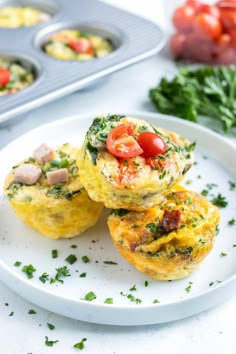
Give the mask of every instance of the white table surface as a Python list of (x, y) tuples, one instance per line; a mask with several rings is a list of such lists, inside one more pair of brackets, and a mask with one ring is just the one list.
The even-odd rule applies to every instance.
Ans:
[[(83, 353), (95, 354), (145, 354), (203, 354), (207, 353), (222, 354), (236, 354), (235, 325), (236, 297), (218, 307), (189, 318), (159, 325), (124, 327), (97, 325), (69, 319), (44, 310), (20, 297), (7, 288), (4, 284), (0, 283), (0, 354), (29, 354), (60, 353), (67, 354), (81, 352), (72, 346), (83, 338), (87, 338)], [(73, 94), (10, 120), (0, 125), (0, 149), (22, 134), (42, 124), (76, 114), (86, 114), (92, 111), (98, 114), (105, 112), (120, 112), (145, 111), (154, 112), (147, 95), (149, 89), (154, 86), (162, 75), (176, 72), (175, 65), (167, 56), (165, 50), (147, 60), (113, 75), (92, 89), (87, 89)], [(165, 22), (160, 0), (112, 0), (108, 1), (142, 15), (159, 23), (165, 27)], [(48, 336), (49, 340), (60, 340), (57, 344), (52, 347), (45, 346), (45, 336)], [(56, 326), (52, 332), (47, 327), (48, 322)], [(29, 309), (34, 309), (37, 313), (33, 315), (27, 314)], [(236, 142), (236, 131), (230, 138)], [(205, 120), (205, 125), (211, 126), (211, 122)]]

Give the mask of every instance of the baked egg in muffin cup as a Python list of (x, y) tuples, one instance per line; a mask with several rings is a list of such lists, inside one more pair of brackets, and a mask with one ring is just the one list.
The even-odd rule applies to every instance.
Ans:
[(27, 6), (3, 6), (5, 7), (0, 7), (0, 27), (7, 28), (15, 28), (33, 26), (38, 24), (49, 20), (51, 16), (47, 13), (39, 9)]
[(10, 59), (4, 58), (0, 56), (0, 96), (11, 94), (18, 92), (24, 89), (30, 85), (35, 81), (36, 77), (35, 70), (32, 64), (32, 67), (28, 66), (27, 67), (23, 65), (20, 60)]
[(124, 209), (112, 210), (108, 218), (108, 226), (115, 246), (121, 255), (133, 266), (141, 272), (153, 278), (160, 280), (171, 280), (185, 278), (198, 268), (199, 265), (209, 253), (213, 247), (220, 219), (220, 215), (217, 207), (212, 204), (203, 196), (194, 192), (187, 190), (182, 187), (181, 186), (168, 191), (163, 195), (162, 203), (147, 210), (142, 212), (129, 211)]
[(91, 200), (81, 183), (78, 174), (78, 168), (75, 164), (79, 149), (68, 144), (63, 145), (54, 150), (46, 144), (42, 144), (34, 151), (32, 155), (12, 168), (5, 181), (4, 192), (8, 200), (10, 205), (18, 217), (29, 226), (37, 230), (43, 235), (53, 239), (74, 237), (85, 231), (96, 223), (104, 205)]
[(45, 52), (49, 55), (58, 59), (64, 60), (87, 61), (96, 58), (104, 57), (113, 51), (113, 46), (111, 42), (108, 38), (103, 38), (102, 36), (85, 31), (83, 31), (72, 29), (66, 29), (55, 33), (48, 37), (43, 47)]
[(159, 203), (162, 199), (162, 194), (169, 188), (181, 180), (193, 163), (193, 151), (195, 144), (188, 141), (178, 134), (162, 128), (158, 128), (145, 121), (127, 116), (114, 114), (95, 118), (87, 133), (77, 160), (81, 182), (92, 199), (98, 202), (102, 202), (108, 208), (117, 209), (121, 208), (138, 211), (145, 210)]

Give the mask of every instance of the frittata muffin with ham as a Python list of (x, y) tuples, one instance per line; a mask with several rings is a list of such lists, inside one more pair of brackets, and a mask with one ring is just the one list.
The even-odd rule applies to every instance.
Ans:
[(96, 223), (104, 205), (91, 200), (86, 191), (83, 187), (78, 176), (78, 168), (75, 164), (79, 149), (68, 144), (65, 144), (54, 150), (46, 144), (41, 144), (33, 153), (29, 158), (14, 166), (6, 178), (4, 189), (5, 194), (11, 206), (18, 217), (28, 225), (34, 228), (44, 235), (53, 239), (73, 237), (80, 234)]
[(157, 128), (143, 120), (120, 115), (109, 115), (95, 118), (87, 133), (77, 161), (81, 182), (92, 199), (98, 202), (103, 202), (107, 208), (117, 209), (121, 208), (138, 211), (145, 210), (159, 203), (162, 198), (162, 193), (179, 181), (192, 165), (193, 161), (193, 153), (194, 145), (176, 133), (168, 131), (162, 128)]
[(169, 191), (164, 194), (162, 203), (147, 210), (142, 212), (129, 211), (124, 209), (112, 210), (108, 218), (108, 224), (113, 242), (117, 249), (124, 258), (139, 271), (149, 276), (159, 280), (171, 280), (183, 278), (189, 275), (198, 268), (198, 266), (213, 248), (215, 237), (220, 219), (219, 210), (201, 195), (184, 189), (180, 187)]

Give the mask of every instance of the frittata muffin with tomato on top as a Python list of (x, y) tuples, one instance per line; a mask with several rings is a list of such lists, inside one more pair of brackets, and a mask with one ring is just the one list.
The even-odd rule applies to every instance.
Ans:
[(108, 224), (111, 236), (117, 249), (126, 260), (138, 270), (149, 276), (159, 280), (171, 280), (183, 278), (189, 275), (198, 268), (199, 265), (205, 258), (213, 248), (215, 237), (220, 219), (220, 215), (217, 207), (210, 203), (206, 198), (201, 195), (185, 189), (182, 187), (173, 188), (165, 193), (162, 203), (147, 210), (142, 212), (129, 211), (124, 209), (112, 210), (108, 218)]
[(106, 56), (113, 51), (113, 46), (110, 40), (94, 34), (77, 30), (68, 29), (52, 34), (47, 40), (44, 45), (44, 49), (47, 54), (53, 57), (64, 60), (72, 60), (85, 61), (100, 57)]
[(103, 202), (107, 208), (117, 209), (121, 208), (138, 211), (145, 210), (159, 203), (162, 199), (162, 193), (182, 179), (183, 176), (191, 166), (193, 162), (193, 153), (194, 145), (176, 133), (168, 131), (162, 128), (157, 128), (145, 121), (138, 119), (122, 115), (109, 115), (95, 118), (87, 133), (77, 161), (81, 182), (92, 199), (98, 202)]
[(17, 61), (4, 58), (0, 58), (0, 96), (6, 95), (18, 92), (22, 90), (30, 85), (34, 82), (35, 78), (35, 74), (33, 68), (28, 68), (24, 66), (24, 65)]
[(103, 204), (92, 201), (83, 187), (78, 176), (78, 168), (76, 165), (76, 160), (79, 149), (68, 144), (65, 144), (54, 150), (46, 144), (42, 144), (35, 150), (31, 156), (13, 167), (6, 179), (4, 188), (4, 192), (11, 206), (18, 217), (29, 226), (39, 231), (41, 234), (53, 239), (74, 237), (80, 234), (96, 223), (103, 208)]

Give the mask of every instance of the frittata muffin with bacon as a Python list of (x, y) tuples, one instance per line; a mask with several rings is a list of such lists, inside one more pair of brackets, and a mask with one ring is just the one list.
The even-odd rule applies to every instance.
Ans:
[(189, 275), (196, 270), (198, 266), (213, 248), (215, 237), (220, 219), (219, 210), (201, 195), (184, 189), (185, 188), (179, 187), (165, 193), (162, 203), (147, 210), (142, 212), (129, 211), (124, 209), (112, 210), (108, 218), (108, 224), (114, 244), (122, 256), (132, 265), (138, 270), (149, 276), (159, 280), (171, 280), (183, 278)]
[(163, 192), (179, 181), (192, 165), (194, 144), (191, 144), (185, 139), (176, 133), (168, 131), (162, 128), (157, 128), (143, 120), (120, 115), (109, 115), (95, 118), (87, 133), (80, 153), (77, 161), (81, 182), (92, 199), (98, 202), (103, 202), (107, 208), (117, 209), (121, 208), (138, 211), (145, 210), (161, 202)]
[(78, 176), (78, 168), (76, 165), (76, 160), (79, 149), (68, 144), (65, 144), (54, 150), (45, 144), (41, 144), (33, 153), (30, 157), (12, 168), (6, 179), (4, 189), (5, 194), (11, 206), (18, 217), (28, 225), (34, 228), (44, 235), (53, 239), (73, 237), (80, 234), (96, 223), (104, 205), (90, 199), (86, 191), (83, 187)]

